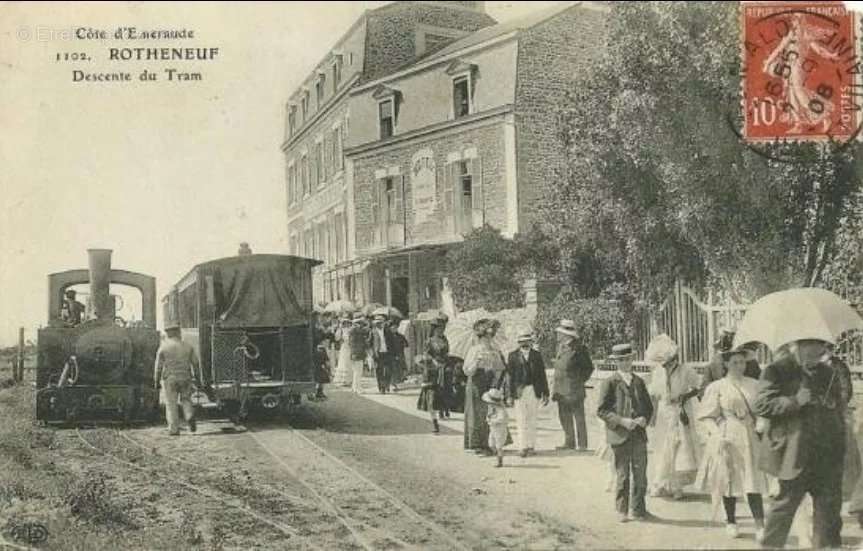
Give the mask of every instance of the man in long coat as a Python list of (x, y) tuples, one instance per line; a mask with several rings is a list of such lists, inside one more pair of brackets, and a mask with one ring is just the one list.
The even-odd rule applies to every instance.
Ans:
[(516, 422), (518, 429), (518, 442), (522, 458), (534, 451), (536, 443), (538, 409), (540, 404), (547, 405), (549, 398), (549, 391), (544, 362), (540, 352), (533, 348), (533, 336), (529, 333), (524, 333), (518, 337), (519, 348), (509, 354), (507, 363), (514, 402)]
[(565, 442), (556, 449), (574, 449), (576, 445), (576, 428), (578, 449), (587, 450), (588, 441), (584, 405), (586, 395), (585, 384), (592, 374), (594, 368), (588, 349), (576, 339), (578, 335), (573, 321), (564, 319), (560, 321), (556, 330), (558, 342), (558, 351), (554, 363), (554, 394), (552, 399), (557, 401), (560, 422), (565, 434)]
[(779, 493), (766, 519), (763, 547), (780, 549), (785, 543), (797, 509), (807, 492), (812, 496), (814, 509), (813, 547), (841, 547), (841, 518), (843, 467), (846, 443), (845, 412), (850, 393), (843, 392), (842, 373), (830, 359), (826, 343), (816, 340), (801, 340), (789, 344), (777, 360), (765, 368), (760, 381), (755, 407), (756, 414), (770, 421), (759, 447), (759, 468), (779, 479)]
[(379, 391), (382, 395), (390, 391), (390, 381), (389, 380), (396, 351), (396, 344), (389, 330), (385, 328), (386, 320), (386, 316), (382, 315), (375, 315), (372, 328), (369, 337), (369, 347), (375, 367), (375, 373)]

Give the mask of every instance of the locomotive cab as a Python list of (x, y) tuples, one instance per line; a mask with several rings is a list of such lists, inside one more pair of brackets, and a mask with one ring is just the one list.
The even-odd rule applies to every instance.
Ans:
[[(58, 423), (114, 421), (126, 422), (151, 420), (158, 414), (158, 398), (153, 388), (153, 365), (160, 338), (155, 328), (155, 279), (144, 274), (110, 269), (111, 250), (93, 249), (89, 252), (89, 270), (71, 270), (49, 275), (49, 326), (38, 331), (36, 418), (42, 422)], [(71, 321), (61, 314), (70, 310), (62, 304), (68, 290), (89, 283), (86, 308), (82, 319)], [(118, 315), (126, 306), (125, 293), (111, 294), (118, 285), (141, 295), (140, 321)]]

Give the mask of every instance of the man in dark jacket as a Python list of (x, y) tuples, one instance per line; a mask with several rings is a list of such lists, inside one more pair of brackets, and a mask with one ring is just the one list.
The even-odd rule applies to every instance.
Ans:
[[(699, 397), (703, 396), (706, 389), (709, 384), (724, 377), (726, 373), (726, 369), (722, 355), (734, 348), (734, 340), (735, 332), (723, 330), (721, 336), (714, 344), (715, 353), (710, 363), (706, 366), (702, 380)], [(744, 376), (759, 380), (761, 373), (761, 369), (757, 360), (753, 358), (747, 360), (744, 372)]]
[(633, 351), (630, 344), (614, 345), (609, 359), (617, 363), (617, 371), (601, 384), (597, 414), (606, 425), (607, 441), (613, 450), (616, 473), (616, 507), (622, 522), (629, 521), (630, 489), (630, 472), (632, 483), (632, 507), (633, 517), (637, 520), (646, 520), (648, 516), (645, 504), (645, 498), (647, 487), (647, 434), (645, 428), (653, 413), (652, 401), (643, 380), (632, 372)]
[(518, 337), (519, 348), (509, 354), (507, 363), (514, 402), (516, 423), (518, 428), (518, 441), (522, 458), (533, 452), (536, 444), (537, 422), (539, 404), (547, 405), (549, 398), (549, 391), (544, 362), (540, 353), (533, 348), (533, 335), (525, 332)]
[(379, 391), (382, 395), (388, 393), (390, 389), (390, 376), (397, 346), (390, 331), (386, 327), (386, 316), (382, 315), (375, 315), (369, 337), (369, 346), (375, 366), (375, 373)]
[(556, 329), (558, 344), (557, 356), (554, 361), (554, 394), (552, 399), (557, 401), (560, 422), (565, 434), (564, 444), (556, 449), (573, 449), (577, 446), (575, 430), (577, 427), (577, 441), (579, 450), (587, 450), (588, 444), (586, 422), (584, 409), (585, 393), (585, 384), (592, 374), (594, 367), (587, 348), (577, 340), (577, 332), (573, 321), (564, 319), (560, 321)]
[(843, 392), (842, 373), (830, 359), (827, 343), (817, 340), (802, 340), (788, 344), (784, 354), (766, 368), (762, 374), (755, 406), (756, 414), (769, 420), (769, 426), (762, 438), (758, 456), (759, 468), (779, 479), (780, 491), (766, 519), (763, 547), (779, 548), (784, 545), (797, 508), (807, 492), (812, 496), (814, 508), (814, 548), (840, 548), (843, 463), (845, 452), (845, 410), (850, 393)]

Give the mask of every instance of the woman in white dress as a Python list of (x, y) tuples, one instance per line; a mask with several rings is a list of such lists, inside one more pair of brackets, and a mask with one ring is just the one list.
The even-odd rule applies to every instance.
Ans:
[(756, 453), (757, 449), (756, 417), (752, 409), (758, 390), (756, 380), (744, 376), (747, 358), (750, 352), (739, 347), (722, 354), (727, 370), (725, 377), (709, 384), (697, 412), (698, 420), (702, 422), (707, 439), (704, 455), (695, 484), (698, 489), (710, 493), (716, 511), (721, 501), (726, 515), (726, 530), (733, 539), (739, 536), (735, 515), (737, 498), (746, 497), (756, 528), (756, 540), (760, 542), (764, 532), (764, 513), (762, 496), (767, 490), (766, 476), (757, 467)]
[(652, 497), (671, 496), (675, 499), (683, 499), (683, 487), (693, 482), (698, 469), (698, 454), (697, 439), (694, 428), (695, 421), (693, 403), (699, 392), (700, 378), (691, 367), (681, 364), (678, 358), (678, 346), (668, 335), (662, 334), (652, 340), (646, 352), (646, 360), (660, 365), (653, 370), (648, 390), (655, 403), (655, 430), (652, 440), (657, 447), (650, 487)]
[(351, 357), (350, 332), (352, 325), (351, 319), (343, 318), (340, 322), (339, 326), (335, 333), (335, 340), (338, 346), (338, 354), (336, 368), (333, 378), (333, 384), (344, 387), (351, 386), (353, 377)]

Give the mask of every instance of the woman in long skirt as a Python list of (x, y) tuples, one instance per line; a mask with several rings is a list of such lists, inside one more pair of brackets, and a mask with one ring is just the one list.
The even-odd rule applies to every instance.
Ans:
[(417, 409), (428, 412), (432, 423), (434, 433), (439, 433), (438, 413), (443, 407), (443, 391), (441, 383), (445, 366), (443, 362), (438, 358), (433, 356), (424, 355), (418, 362), (423, 372), (423, 382), (422, 387), (417, 404)]
[(762, 495), (767, 492), (767, 479), (757, 466), (756, 451), (758, 446), (756, 430), (756, 417), (752, 408), (758, 391), (756, 380), (744, 376), (748, 351), (739, 347), (722, 354), (727, 370), (725, 377), (708, 384), (697, 414), (708, 436), (704, 456), (694, 486), (711, 494), (715, 510), (722, 504), (726, 515), (726, 530), (733, 539), (740, 535), (736, 523), (736, 503), (739, 498), (746, 497), (756, 528), (756, 540), (761, 542), (764, 532), (764, 512)]
[(352, 372), (351, 355), (349, 337), (351, 326), (351, 319), (344, 318), (340, 321), (340, 325), (336, 332), (335, 339), (338, 345), (337, 363), (335, 372), (333, 378), (333, 384), (346, 387), (351, 385), (352, 377)]
[(499, 326), (495, 320), (481, 319), (474, 324), (474, 332), (478, 342), (471, 347), (466, 355), (463, 370), (466, 376), (464, 418), (464, 449), (480, 454), (491, 455), (488, 444), (489, 427), (487, 423), (487, 408), (481, 398), (484, 393), (495, 385), (495, 373), (504, 373), (504, 363), (500, 351), (493, 345), (492, 340)]
[(646, 353), (646, 360), (660, 365), (653, 370), (649, 392), (657, 404), (655, 416), (655, 429), (652, 440), (657, 447), (653, 476), (650, 484), (652, 497), (671, 496), (678, 500), (683, 497), (683, 486), (693, 483), (699, 466), (697, 440), (694, 425), (693, 399), (699, 392), (700, 378), (692, 368), (679, 363), (677, 344), (669, 337), (663, 334), (652, 340)]

